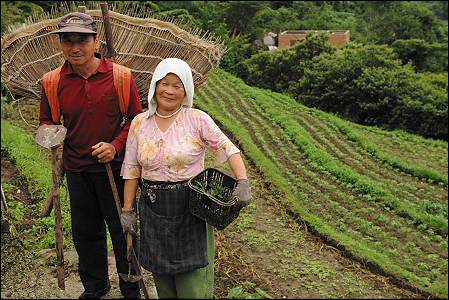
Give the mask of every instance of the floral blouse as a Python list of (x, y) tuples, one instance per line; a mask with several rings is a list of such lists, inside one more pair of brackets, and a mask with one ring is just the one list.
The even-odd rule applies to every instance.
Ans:
[(124, 179), (142, 178), (151, 181), (169, 181), (174, 182), (187, 180), (204, 170), (204, 161), (207, 144), (214, 149), (214, 155), (217, 165), (223, 163), (232, 155), (241, 152), (223, 133), (208, 114), (198, 109), (184, 107), (171, 125), (164, 133), (160, 130), (156, 122), (155, 115), (148, 117), (149, 111), (138, 115), (132, 121), (126, 145), (126, 151), (121, 173)]

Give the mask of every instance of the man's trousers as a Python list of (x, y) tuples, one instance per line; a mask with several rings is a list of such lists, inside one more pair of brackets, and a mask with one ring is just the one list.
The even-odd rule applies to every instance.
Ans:
[[(106, 223), (110, 234), (116, 260), (117, 272), (127, 274), (129, 263), (127, 257), (127, 245), (119, 217), (116, 204), (107, 173), (105, 167), (105, 172), (66, 172), (70, 198), (72, 225), (72, 234), (76, 250), (79, 256), (79, 274), (86, 292), (93, 293), (100, 291), (109, 285), (108, 264), (108, 252)], [(140, 285), (138, 281), (133, 283), (126, 282), (120, 277), (119, 282), (121, 292), (125, 298), (140, 298)], [(120, 170), (113, 171), (115, 181), (120, 199), (123, 208), (124, 182), (120, 175)], [(136, 241), (134, 248), (137, 255), (139, 248)], [(133, 267), (132, 274), (136, 274)]]

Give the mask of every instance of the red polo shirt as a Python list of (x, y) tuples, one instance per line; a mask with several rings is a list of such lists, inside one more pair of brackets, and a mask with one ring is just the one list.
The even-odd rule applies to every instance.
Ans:
[[(63, 124), (67, 129), (67, 134), (64, 142), (63, 155), (63, 163), (66, 171), (73, 172), (85, 171), (92, 172), (102, 172), (106, 171), (104, 163), (99, 163), (97, 157), (92, 156), (92, 146), (102, 141), (110, 143), (115, 146), (117, 153), (115, 159), (110, 163), (113, 170), (120, 169), (124, 156), (127, 137), (131, 121), (137, 114), (142, 113), (142, 109), (138, 92), (134, 78), (131, 78), (131, 95), (127, 115), (127, 120), (122, 130), (120, 126), (122, 118), (119, 106), (119, 100), (113, 78), (113, 64), (96, 52), (95, 56), (102, 59), (99, 67), (87, 80), (73, 72), (70, 62), (66, 61), (61, 70), (58, 94), (63, 118)], [(42, 98), (40, 106), (40, 125), (46, 124), (53, 125), (50, 107), (45, 93), (42, 88)]]

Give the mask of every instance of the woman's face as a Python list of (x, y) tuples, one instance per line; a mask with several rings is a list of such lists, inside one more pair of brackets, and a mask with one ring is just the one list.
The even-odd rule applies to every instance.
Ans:
[(181, 80), (177, 75), (173, 73), (169, 73), (162, 79), (158, 82), (155, 93), (158, 104), (158, 113), (160, 114), (172, 112), (180, 108), (186, 93), (185, 94), (184, 86)]

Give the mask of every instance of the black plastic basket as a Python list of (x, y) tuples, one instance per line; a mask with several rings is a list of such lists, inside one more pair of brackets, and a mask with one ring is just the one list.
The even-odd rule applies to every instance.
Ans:
[[(232, 194), (235, 188), (237, 181), (233, 178), (214, 168), (208, 168), (189, 180), (190, 194), (190, 199), (189, 208), (191, 213), (218, 229), (222, 230), (225, 228), (238, 217), (240, 210), (235, 207), (236, 200), (232, 199)], [(197, 188), (198, 184), (204, 187), (206, 191), (209, 187), (220, 187), (226, 199), (231, 199), (229, 203), (220, 200)]]

